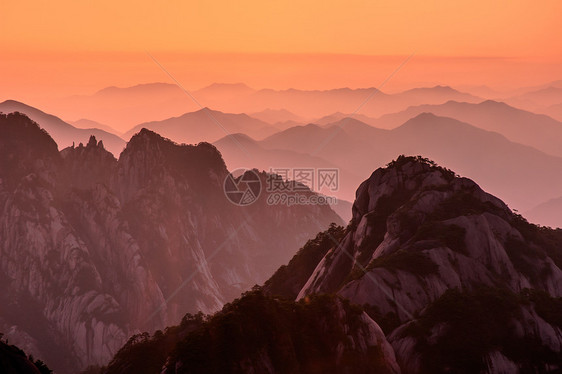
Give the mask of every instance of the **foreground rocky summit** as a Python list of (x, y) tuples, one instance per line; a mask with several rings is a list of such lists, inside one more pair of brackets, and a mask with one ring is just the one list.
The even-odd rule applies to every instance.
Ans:
[(93, 136), (87, 145), (67, 148), (59, 152), (55, 142), (23, 114), (0, 115), (0, 329), (9, 339), (37, 357), (41, 358), (60, 373), (73, 372), (90, 364), (105, 364), (133, 333), (146, 330), (150, 331), (178, 322), (186, 312), (214, 312), (255, 284), (263, 282), (279, 265), (287, 261), (307, 239), (333, 222), (340, 222), (339, 218), (328, 206), (268, 206), (263, 198), (251, 206), (237, 207), (225, 198), (222, 185), (228, 172), (219, 152), (211, 145), (204, 143), (195, 146), (177, 145), (150, 131), (143, 130), (132, 138), (117, 161)]
[[(351, 224), (343, 233), (327, 232), (301, 250), (287, 266), (280, 269), (265, 285), (270, 293), (303, 299), (312, 294), (335, 293), (365, 308), (372, 318), (382, 326), (404, 373), (471, 372), (546, 372), (559, 368), (562, 361), (562, 231), (538, 227), (528, 223), (498, 199), (482, 191), (476, 183), (437, 166), (426, 159), (402, 156), (387, 167), (376, 170), (358, 189)], [(313, 266), (309, 259), (320, 257)]]

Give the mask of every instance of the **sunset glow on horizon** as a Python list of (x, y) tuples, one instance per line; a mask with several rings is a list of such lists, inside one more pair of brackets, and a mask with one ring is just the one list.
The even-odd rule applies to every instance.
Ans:
[(562, 25), (559, 21), (562, 3), (549, 0), (538, 5), (529, 1), (467, 2), (432, 1), (428, 2), (402, 1), (389, 3), (362, 1), (346, 1), (270, 2), (246, 0), (239, 2), (170, 2), (162, 5), (150, 2), (79, 2), (73, 1), (41, 2), (35, 1), (3, 2), (4, 18), (0, 38), (4, 51), (0, 64), (3, 89), (0, 98), (40, 99), (45, 97), (92, 93), (106, 86), (129, 86), (146, 82), (171, 81), (144, 52), (149, 51), (190, 90), (216, 82), (243, 82), (253, 87), (323, 89), (338, 87), (377, 87), (408, 55), (415, 54), (414, 59), (386, 87), (390, 91), (426, 84), (477, 85), (487, 84), (497, 89), (509, 88), (514, 76), (520, 84), (534, 85), (558, 79), (562, 74)]

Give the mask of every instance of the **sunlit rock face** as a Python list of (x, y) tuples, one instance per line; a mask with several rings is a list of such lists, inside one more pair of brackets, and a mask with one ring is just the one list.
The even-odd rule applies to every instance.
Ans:
[(328, 206), (271, 207), (261, 200), (251, 206), (241, 207), (232, 204), (224, 197), (223, 182), (228, 172), (219, 152), (211, 145), (204, 143), (195, 146), (177, 145), (146, 129), (134, 136), (117, 161), (93, 136), (88, 143), (58, 151), (56, 143), (24, 115), (11, 114), (0, 117), (0, 296), (3, 306), (0, 312), (0, 329), (25, 345), (35, 357), (40, 357), (60, 373), (74, 372), (91, 364), (105, 364), (133, 332), (154, 330), (176, 322), (187, 312), (213, 312), (248, 288), (265, 280), (278, 266), (287, 261), (307, 239), (333, 222), (342, 222)]
[[(383, 326), (404, 372), (416, 373), (441, 369), (428, 366), (435, 348), (449, 337), (450, 331), (457, 331), (460, 340), (462, 324), (440, 317), (436, 310), (441, 310), (446, 315), (453, 306), (472, 304), (466, 300), (489, 300), (489, 312), (492, 317), (497, 305), (503, 306), (502, 301), (516, 299), (508, 310), (516, 311), (496, 323), (506, 328), (504, 336), (493, 342), (505, 350), (484, 349), (473, 357), (484, 365), (475, 369), (501, 373), (503, 368), (548, 367), (548, 362), (560, 359), (562, 332), (559, 320), (550, 317), (562, 308), (556, 298), (562, 296), (562, 232), (531, 225), (508, 208), (502, 201), (482, 191), (476, 183), (437, 166), (423, 158), (401, 157), (384, 168), (378, 169), (358, 188), (353, 209), (353, 219), (343, 238), (334, 243), (302, 286), (297, 299), (316, 293), (336, 293), (356, 304), (365, 306), (373, 318)], [(549, 358), (521, 355), (509, 343), (524, 345), (523, 341), (533, 341), (534, 347), (544, 347)], [(477, 308), (472, 315), (481, 327), (483, 311)], [(484, 347), (490, 342), (478, 342)], [(414, 329), (421, 324), (423, 329)]]

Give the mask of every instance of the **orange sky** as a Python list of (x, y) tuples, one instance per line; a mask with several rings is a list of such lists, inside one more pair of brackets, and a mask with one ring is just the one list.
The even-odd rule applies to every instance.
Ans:
[(189, 88), (197, 88), (212, 82), (244, 81), (255, 87), (275, 87), (324, 88), (340, 86), (376, 86), (408, 55), (415, 52), (415, 58), (392, 80), (395, 86), (428, 82), (457, 84), (470, 83), (504, 86), (533, 84), (561, 78), (562, 44), (562, 1), (357, 1), (270, 1), (266, 0), (214, 1), (75, 1), (1, 1), (2, 20), (0, 39), (3, 51), (0, 66), (0, 98), (15, 97), (24, 98), (92, 92), (108, 85), (130, 85), (143, 82), (169, 81), (143, 51), (149, 51)]

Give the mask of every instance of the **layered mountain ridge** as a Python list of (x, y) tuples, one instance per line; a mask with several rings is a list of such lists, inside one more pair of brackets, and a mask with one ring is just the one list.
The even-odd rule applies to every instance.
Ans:
[[(0, 227), (0, 265), (2, 272), (2, 293), (6, 307), (0, 311), (0, 328), (10, 339), (44, 360), (59, 373), (74, 372), (91, 364), (105, 364), (132, 333), (143, 330), (151, 331), (177, 321), (187, 312), (213, 312), (251, 286), (262, 282), (281, 264), (287, 261), (308, 237), (341, 219), (327, 206), (271, 206), (265, 203), (266, 196), (247, 208), (235, 206), (226, 199), (222, 184), (228, 172), (219, 152), (207, 142), (194, 146), (175, 144), (148, 130), (143, 130), (132, 138), (118, 160), (105, 150), (103, 143), (92, 136), (87, 144), (58, 151), (56, 144), (44, 131), (22, 114), (14, 113), (0, 116), (0, 205), (2, 213)], [(267, 175), (260, 173), (264, 183)]]
[(46, 113), (36, 108), (14, 100), (7, 100), (0, 103), (0, 112), (7, 113), (18, 112), (23, 113), (34, 121), (40, 124), (43, 129), (47, 130), (60, 147), (67, 147), (72, 145), (81, 143), (86, 144), (90, 136), (93, 135), (105, 142), (106, 149), (118, 156), (125, 146), (125, 141), (113, 133), (97, 128), (77, 128), (54, 115)]
[[(304, 154), (299, 160), (315, 165), (330, 164), (338, 168), (342, 176), (340, 188), (336, 193), (339, 198), (351, 201), (358, 185), (371, 174), (375, 168), (384, 165), (398, 154), (416, 155), (420, 154), (475, 180), (487, 190), (502, 198), (511, 207), (524, 212), (549, 199), (559, 197), (562, 186), (562, 158), (550, 155), (528, 146), (510, 141), (499, 133), (484, 130), (452, 118), (442, 117), (429, 113), (421, 113), (403, 123), (400, 127), (390, 130), (375, 128), (353, 118), (347, 118), (323, 127), (312, 124), (294, 127), (277, 133), (261, 141), (254, 142), (243, 151), (231, 141), (225, 138), (215, 144), (225, 155), (225, 159), (232, 167), (249, 164), (253, 158), (258, 166), (262, 160), (293, 163), (294, 153)], [(542, 182), (549, 179), (549, 183)]]

